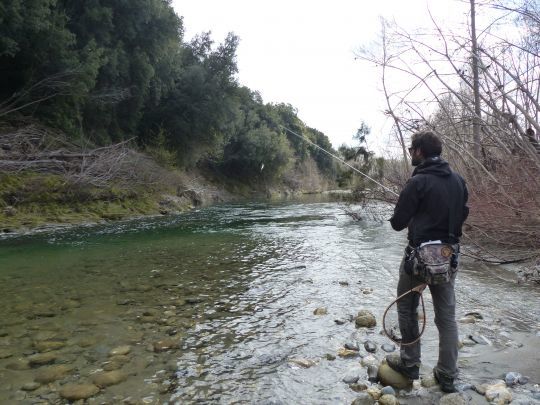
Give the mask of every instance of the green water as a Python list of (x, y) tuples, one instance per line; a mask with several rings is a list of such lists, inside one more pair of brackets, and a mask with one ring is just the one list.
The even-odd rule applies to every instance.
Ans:
[[(0, 308), (0, 403), (65, 403), (58, 392), (68, 383), (91, 383), (105, 370), (120, 370), (122, 382), (101, 388), (87, 403), (350, 403), (356, 395), (341, 379), (349, 372), (366, 373), (357, 360), (327, 360), (326, 354), (335, 354), (345, 342), (369, 339), (379, 344), (389, 343), (378, 331), (355, 330), (354, 323), (336, 324), (333, 319), (347, 319), (361, 309), (370, 309), (380, 319), (385, 306), (394, 294), (404, 235), (392, 231), (385, 221), (353, 221), (337, 203), (298, 203), (266, 204), (261, 203), (212, 207), (177, 217), (156, 218), (0, 239)], [(473, 309), (486, 314), (486, 331), (480, 330), (497, 344), (503, 342), (488, 330), (535, 335), (539, 325), (538, 291), (517, 287), (503, 277), (509, 273), (493, 270), (498, 277), (489, 277), (477, 265), (465, 263), (458, 282), (458, 304), (461, 315)], [(498, 373), (470, 361), (477, 353), (466, 348), (463, 354), (463, 374), (467, 377), (489, 377)], [(436, 350), (435, 327), (431, 323), (426, 334), (424, 363), (432, 367)], [(32, 383), (47, 368), (65, 364), (70, 370), (52, 381), (39, 384)], [(50, 353), (55, 357), (46, 364), (28, 363), (38, 353)], [(315, 365), (306, 369), (293, 365), (290, 359), (311, 359)], [(110, 350), (128, 345), (129, 354), (111, 358)], [(325, 306), (329, 315), (315, 317), (313, 310)], [(512, 298), (507, 296), (508, 287), (514, 288)], [(463, 324), (462, 335), (472, 326)], [(54, 350), (43, 349), (53, 342)]]

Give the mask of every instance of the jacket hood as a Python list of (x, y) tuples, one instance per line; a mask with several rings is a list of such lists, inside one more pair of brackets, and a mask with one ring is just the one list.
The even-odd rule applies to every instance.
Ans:
[(412, 176), (419, 174), (432, 174), (437, 176), (444, 177), (451, 175), (451, 170), (449, 164), (444, 160), (438, 156), (434, 156), (426, 159), (419, 165), (414, 169)]

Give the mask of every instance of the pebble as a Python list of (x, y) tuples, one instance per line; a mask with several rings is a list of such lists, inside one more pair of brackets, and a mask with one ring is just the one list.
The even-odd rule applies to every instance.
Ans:
[(378, 381), (378, 367), (374, 365), (370, 365), (367, 367), (368, 381), (374, 383)]
[(376, 344), (373, 342), (368, 340), (364, 343), (364, 347), (367, 352), (372, 353), (376, 352), (377, 348)]
[(370, 311), (366, 310), (360, 310), (357, 315), (355, 319), (355, 324), (357, 328), (364, 327), (370, 328), (371, 327), (375, 327), (376, 325), (376, 319), (375, 317)]
[(348, 321), (344, 319), (335, 319), (334, 322), (338, 325), (343, 325), (347, 323)]
[(381, 405), (399, 405), (399, 403), (397, 399), (394, 395), (390, 395), (387, 394), (383, 395), (379, 398), (378, 403)]
[(396, 393), (393, 387), (389, 386), (386, 386), (381, 389), (381, 394), (384, 395), (388, 394), (389, 395), (396, 395)]
[(66, 399), (70, 401), (74, 401), (89, 398), (95, 395), (99, 392), (99, 388), (95, 385), (91, 384), (66, 384), (60, 389), (59, 393), (61, 397)]
[(482, 320), (484, 319), (480, 312), (470, 312), (465, 314), (466, 317), (474, 317), (476, 319)]
[(125, 355), (129, 354), (131, 350), (131, 346), (127, 345), (123, 345), (112, 349), (108, 354), (108, 356), (112, 356)]
[(459, 393), (451, 393), (444, 395), (441, 399), (440, 398), (439, 405), (467, 405), (468, 401)]
[(321, 308), (316, 308), (313, 313), (315, 315), (326, 315), (327, 313), (327, 308), (323, 307), (319, 307)]
[(512, 396), (511, 392), (507, 389), (505, 381), (499, 381), (494, 384), (488, 385), (485, 388), (485, 396), (488, 401), (492, 401), (499, 405), (510, 403), (512, 400)]
[(421, 385), (426, 388), (430, 388), (436, 386), (438, 383), (436, 379), (435, 379), (433, 375), (428, 375), (421, 377)]
[(45, 364), (50, 364), (56, 361), (57, 357), (57, 355), (53, 353), (47, 352), (46, 353), (42, 353), (33, 355), (28, 357), (29, 364), (33, 367), (38, 366), (47, 365)]
[(342, 286), (349, 286), (349, 282), (347, 281), (339, 281), (339, 284)]
[(40, 387), (41, 385), (40, 383), (34, 382), (27, 382), (29, 383), (25, 383), (21, 388), (22, 390), (27, 391), (33, 391)]
[(461, 318), (457, 321), (460, 323), (465, 324), (471, 324), (476, 323), (476, 318), (475, 318), (471, 316), (467, 316), (465, 317)]
[(9, 363), (6, 365), (6, 369), (18, 371), (25, 370), (27, 370), (31, 368), (29, 363), (28, 360), (18, 359), (16, 361)]
[(297, 358), (299, 359), (290, 359), (289, 362), (290, 363), (300, 366), (304, 368), (309, 368), (317, 364), (313, 360)]
[(39, 383), (44, 384), (48, 383), (64, 378), (69, 372), (73, 370), (72, 366), (61, 364), (39, 369), (36, 375), (34, 380)]
[(366, 390), (366, 391), (374, 400), (378, 400), (381, 396), (382, 395), (380, 389), (376, 387), (371, 387)]
[(373, 355), (369, 354), (369, 355), (363, 357), (361, 361), (361, 365), (365, 367), (367, 367), (371, 365), (377, 366), (379, 362)]
[(357, 343), (355, 342), (347, 342), (349, 343), (345, 343), (344, 348), (345, 346), (345, 349), (356, 351), (359, 351), (359, 347)]
[(351, 350), (344, 348), (340, 348), (337, 353), (339, 357), (348, 358), (354, 357), (358, 357), (359, 356), (359, 352), (355, 350)]
[(326, 359), (330, 361), (334, 361), (336, 358), (336, 356), (332, 354), (328, 353), (325, 356)]
[(371, 405), (375, 404), (375, 400), (371, 395), (366, 392), (362, 392), (364, 393), (359, 393), (357, 397), (355, 399), (351, 404), (352, 405)]
[(491, 343), (488, 339), (481, 335), (469, 335), (468, 338), (478, 344), (485, 345), (491, 345)]
[(66, 342), (57, 340), (46, 340), (44, 341), (36, 341), (32, 344), (36, 350), (40, 352), (46, 352), (54, 350), (57, 350), (66, 346)]
[(520, 373), (514, 372), (508, 372), (505, 376), (505, 378), (504, 379), (507, 386), (511, 387), (519, 383), (522, 376)]
[(349, 388), (356, 392), (360, 392), (364, 391), (368, 389), (368, 387), (367, 383), (363, 382), (356, 382), (358, 383), (349, 384)]
[(175, 339), (165, 339), (153, 343), (153, 351), (158, 353), (161, 352), (169, 350), (174, 350), (178, 348), (179, 346), (179, 341)]
[(345, 383), (348, 384), (353, 384), (359, 381), (360, 378), (358, 374), (351, 374), (346, 376), (341, 380)]
[(115, 370), (113, 371), (103, 372), (95, 375), (93, 379), (94, 384), (99, 387), (102, 388), (113, 385), (115, 385), (126, 380), (128, 376), (123, 372), (119, 370)]
[(394, 352), (396, 350), (396, 346), (394, 344), (390, 344), (386, 343), (381, 346), (381, 349), (386, 352)]
[(3, 359), (8, 358), (13, 356), (13, 352), (11, 350), (7, 349), (0, 349), (0, 359)]

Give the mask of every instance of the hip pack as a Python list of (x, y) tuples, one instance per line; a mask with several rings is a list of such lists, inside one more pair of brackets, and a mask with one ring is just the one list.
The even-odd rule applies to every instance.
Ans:
[(429, 285), (434, 285), (443, 284), (449, 282), (454, 274), (457, 270), (459, 246), (436, 241), (426, 243), (413, 250), (410, 256), (413, 263), (411, 263), (412, 270), (412, 274)]

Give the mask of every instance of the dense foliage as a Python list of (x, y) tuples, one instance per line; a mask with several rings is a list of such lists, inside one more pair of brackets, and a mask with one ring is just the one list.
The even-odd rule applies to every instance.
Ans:
[(323, 133), (305, 126), (292, 106), (264, 104), (258, 93), (239, 85), (236, 80), (236, 50), (240, 39), (230, 33), (221, 44), (215, 45), (209, 33), (202, 33), (188, 43), (183, 38), (183, 19), (176, 15), (169, 0), (4, 0), (0, 6), (0, 119), (10, 119), (15, 113), (33, 117), (54, 128), (62, 129), (71, 139), (102, 145), (134, 138), (140, 146), (149, 150), (165, 150), (177, 166), (187, 167), (203, 160), (212, 162), (213, 167), (245, 180), (264, 177), (268, 180), (276, 179), (291, 166), (308, 158), (313, 159), (322, 173), (328, 176), (335, 176), (335, 167), (330, 158), (293, 135), (284, 133), (282, 124), (325, 148), (332, 148), (329, 140)]

